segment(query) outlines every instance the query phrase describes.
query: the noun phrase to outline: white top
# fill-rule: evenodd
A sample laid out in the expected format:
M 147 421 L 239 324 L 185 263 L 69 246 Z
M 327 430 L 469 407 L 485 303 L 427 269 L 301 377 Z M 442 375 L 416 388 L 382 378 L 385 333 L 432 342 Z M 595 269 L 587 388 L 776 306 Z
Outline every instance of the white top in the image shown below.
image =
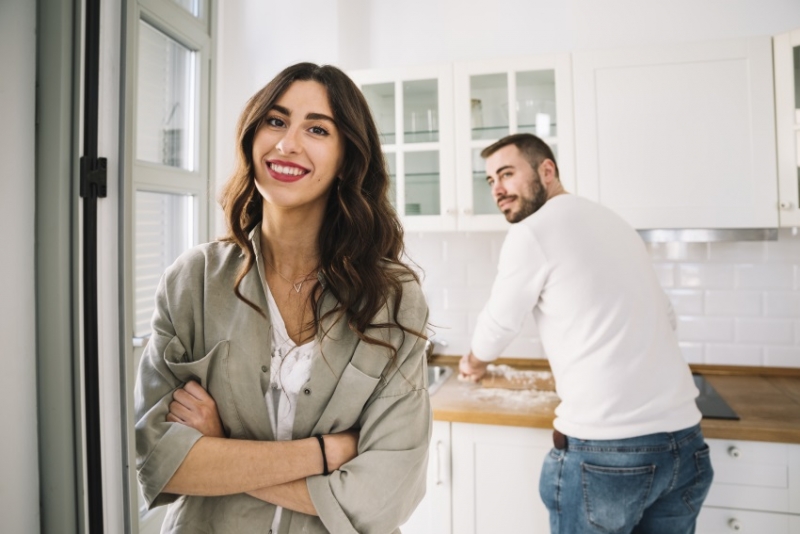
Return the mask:
M 272 349 L 270 369 L 270 388 L 265 395 L 266 402 L 275 439 L 279 441 L 291 441 L 297 405 L 297 398 L 302 387 L 309 381 L 312 361 L 318 349 L 318 343 L 315 339 L 298 347 L 289 337 L 282 317 L 269 287 L 265 284 L 272 329 Z M 272 531 L 277 534 L 283 507 L 277 506 L 272 525 Z
M 540 210 L 511 227 L 503 245 L 491 297 L 478 318 L 472 344 L 473 354 L 482 361 L 494 361 L 521 329 L 525 314 L 533 312 L 544 348 L 551 365 L 561 403 L 556 410 L 555 428 L 566 435 L 582 439 L 619 439 L 683 429 L 697 424 L 702 418 L 694 400 L 699 393 L 677 343 L 673 310 L 659 283 L 642 240 L 630 226 L 608 208 L 574 195 L 564 193 L 549 200 Z

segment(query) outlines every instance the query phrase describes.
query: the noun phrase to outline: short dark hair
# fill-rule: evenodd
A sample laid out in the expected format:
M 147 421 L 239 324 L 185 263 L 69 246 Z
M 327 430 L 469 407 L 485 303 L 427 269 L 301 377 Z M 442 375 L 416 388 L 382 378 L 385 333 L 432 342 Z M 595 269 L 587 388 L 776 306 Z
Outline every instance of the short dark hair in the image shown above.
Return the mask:
M 553 163 L 555 167 L 555 176 L 559 179 L 559 173 L 558 166 L 551 148 L 541 138 L 529 133 L 520 133 L 507 136 L 499 140 L 481 151 L 480 156 L 485 159 L 503 147 L 510 145 L 515 145 L 534 170 L 535 172 L 545 159 L 550 159 Z

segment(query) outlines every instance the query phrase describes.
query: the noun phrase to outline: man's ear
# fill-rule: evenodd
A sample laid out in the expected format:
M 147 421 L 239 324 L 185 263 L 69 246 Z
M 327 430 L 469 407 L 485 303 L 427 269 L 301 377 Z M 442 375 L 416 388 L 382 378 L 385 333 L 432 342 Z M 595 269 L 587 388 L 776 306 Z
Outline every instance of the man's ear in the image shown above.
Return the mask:
M 550 159 L 544 159 L 540 165 L 539 164 L 538 173 L 543 183 L 546 187 L 555 180 L 557 179 L 556 174 L 556 168 L 554 162 Z

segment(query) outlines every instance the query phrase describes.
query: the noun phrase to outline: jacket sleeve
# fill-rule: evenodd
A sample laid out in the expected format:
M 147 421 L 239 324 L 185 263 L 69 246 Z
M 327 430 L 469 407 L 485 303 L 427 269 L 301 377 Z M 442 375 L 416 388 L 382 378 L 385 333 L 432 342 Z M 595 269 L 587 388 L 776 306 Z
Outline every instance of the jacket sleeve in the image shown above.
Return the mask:
M 432 416 L 427 386 L 427 369 L 425 357 L 425 339 L 408 333 L 398 339 L 397 365 L 391 367 L 393 371 L 386 371 L 382 380 L 385 386 L 380 386 L 365 407 L 359 419 L 360 429 L 358 456 L 328 476 L 307 477 L 307 487 L 320 519 L 328 531 L 339 533 L 384 533 L 393 532 L 406 521 L 424 496 Z M 427 306 L 417 283 L 404 284 L 402 305 L 398 317 L 401 324 L 418 332 L 424 332 L 427 324 Z
M 188 426 L 166 421 L 173 392 L 184 383 L 173 372 L 170 366 L 181 365 L 191 360 L 191 336 L 194 328 L 190 327 L 192 316 L 192 292 L 188 286 L 194 277 L 186 270 L 173 265 L 162 278 L 157 289 L 155 310 L 152 322 L 152 335 L 144 350 L 139 366 L 134 395 L 137 474 L 148 508 L 171 503 L 180 496 L 163 493 L 163 488 L 172 477 L 192 447 L 203 434 Z

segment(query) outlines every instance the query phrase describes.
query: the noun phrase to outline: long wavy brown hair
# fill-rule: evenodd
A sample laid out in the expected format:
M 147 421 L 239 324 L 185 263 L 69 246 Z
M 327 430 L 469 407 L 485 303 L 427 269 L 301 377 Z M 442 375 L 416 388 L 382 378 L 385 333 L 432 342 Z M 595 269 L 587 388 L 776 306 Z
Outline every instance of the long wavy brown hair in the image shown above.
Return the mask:
M 387 342 L 364 333 L 370 328 L 394 328 L 425 338 L 424 333 L 413 331 L 396 321 L 402 297 L 402 282 L 418 276 L 401 260 L 404 249 L 402 227 L 388 197 L 390 183 L 376 127 L 368 105 L 360 90 L 344 72 L 334 66 L 299 63 L 285 69 L 248 101 L 239 119 L 237 130 L 237 168 L 221 193 L 220 202 L 225 213 L 229 232 L 222 240 L 232 242 L 239 246 L 246 257 L 233 289 L 237 297 L 264 316 L 264 310 L 240 293 L 239 284 L 255 263 L 255 251 L 247 235 L 262 221 L 262 199 L 256 187 L 252 147 L 256 131 L 281 95 L 296 81 L 316 81 L 325 87 L 336 124 L 344 139 L 344 155 L 339 177 L 328 196 L 324 221 L 319 234 L 320 271 L 327 282 L 312 292 L 313 325 L 316 332 L 322 318 L 338 314 L 346 319 L 349 327 L 361 340 L 388 348 L 394 360 L 398 349 Z M 339 304 L 321 317 L 318 305 L 326 292 L 330 292 Z M 395 322 L 373 323 L 374 318 L 390 301 Z

